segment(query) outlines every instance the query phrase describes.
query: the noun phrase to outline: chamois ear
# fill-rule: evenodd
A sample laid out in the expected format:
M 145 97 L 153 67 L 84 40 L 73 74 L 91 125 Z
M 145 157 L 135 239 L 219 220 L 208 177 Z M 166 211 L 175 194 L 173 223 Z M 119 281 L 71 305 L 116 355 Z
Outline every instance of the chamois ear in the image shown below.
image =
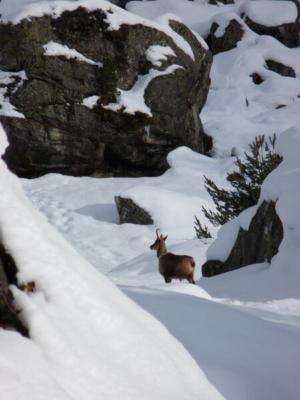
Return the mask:
M 164 237 L 163 239 L 165 242 L 168 237 L 168 235 Z

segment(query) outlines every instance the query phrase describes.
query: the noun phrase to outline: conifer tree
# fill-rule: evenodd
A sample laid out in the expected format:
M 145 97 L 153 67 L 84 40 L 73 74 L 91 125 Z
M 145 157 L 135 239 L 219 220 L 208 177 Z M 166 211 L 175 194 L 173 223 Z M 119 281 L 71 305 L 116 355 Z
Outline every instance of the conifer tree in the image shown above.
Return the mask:
M 266 141 L 263 135 L 257 136 L 249 146 L 250 152 L 245 152 L 245 160 L 237 158 L 234 164 L 238 167 L 238 170 L 232 172 L 227 175 L 226 179 L 234 189 L 228 190 L 220 188 L 210 179 L 205 176 L 205 187 L 210 195 L 216 207 L 216 211 L 207 210 L 204 206 L 202 210 L 206 218 L 215 226 L 222 225 L 234 217 L 238 215 L 245 209 L 256 204 L 259 198 L 262 183 L 268 174 L 282 161 L 282 157 L 275 152 L 275 146 L 276 138 L 275 134 Z M 206 237 L 208 230 L 206 226 L 202 227 L 200 221 L 195 219 L 195 228 L 197 236 Z
M 212 238 L 212 237 L 206 225 L 203 227 L 199 219 L 195 215 L 194 230 L 195 228 L 197 238 L 202 239 Z

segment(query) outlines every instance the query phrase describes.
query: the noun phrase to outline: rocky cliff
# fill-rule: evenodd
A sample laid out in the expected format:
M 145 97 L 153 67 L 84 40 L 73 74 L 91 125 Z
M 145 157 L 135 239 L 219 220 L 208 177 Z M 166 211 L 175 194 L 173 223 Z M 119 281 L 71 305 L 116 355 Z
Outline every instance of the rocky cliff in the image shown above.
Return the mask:
M 211 54 L 193 33 L 180 22 L 172 21 L 161 27 L 134 16 L 108 2 L 105 7 L 91 10 L 82 7 L 61 12 L 47 11 L 43 15 L 0 23 L 0 120 L 6 129 L 10 145 L 4 157 L 11 170 L 20 176 L 33 177 L 49 172 L 58 172 L 77 175 L 95 174 L 102 175 L 156 175 L 167 168 L 166 153 L 180 145 L 185 145 L 197 151 L 203 152 L 203 133 L 199 113 L 205 102 L 209 86 L 209 73 L 212 60 Z

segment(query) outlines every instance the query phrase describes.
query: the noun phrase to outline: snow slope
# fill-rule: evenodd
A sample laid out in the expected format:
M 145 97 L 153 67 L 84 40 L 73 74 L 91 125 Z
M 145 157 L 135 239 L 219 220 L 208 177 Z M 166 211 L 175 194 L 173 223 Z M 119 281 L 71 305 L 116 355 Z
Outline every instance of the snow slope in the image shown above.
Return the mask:
M 300 337 L 300 307 L 299 232 L 298 214 L 289 212 L 295 223 L 288 222 L 289 239 L 271 264 L 259 264 L 210 279 L 201 278 L 200 267 L 206 258 L 205 254 L 210 242 L 202 243 L 196 239 L 188 240 L 183 236 L 176 238 L 177 213 L 182 209 L 190 210 L 193 197 L 204 200 L 199 182 L 200 174 L 215 171 L 215 176 L 222 180 L 221 170 L 232 166 L 230 159 L 227 166 L 223 159 L 207 159 L 184 148 L 180 148 L 170 154 L 169 159 L 172 166 L 163 176 L 155 178 L 113 178 L 105 179 L 64 177 L 57 175 L 50 175 L 31 181 L 23 181 L 28 195 L 54 225 L 100 270 L 106 265 L 102 258 L 111 256 L 106 268 L 106 273 L 127 295 L 161 321 L 192 355 L 210 381 L 226 399 L 235 400 L 275 400 L 288 399 L 297 400 L 300 389 L 298 374 L 300 363 L 299 343 Z M 196 267 L 197 286 L 176 282 L 166 286 L 158 272 L 156 254 L 148 249 L 155 237 L 154 226 L 118 225 L 112 197 L 120 191 L 134 193 L 142 200 L 148 201 L 150 212 L 157 222 L 156 208 L 162 208 L 160 223 L 170 227 L 169 234 L 170 250 L 177 254 L 190 254 L 196 258 Z M 288 160 L 270 176 L 271 183 L 265 182 L 262 198 L 273 199 L 280 193 L 286 194 L 283 203 L 288 205 L 284 210 L 294 210 L 298 201 L 297 195 L 291 205 L 291 188 L 299 179 L 299 159 L 298 154 L 300 135 L 296 130 L 280 134 L 278 141 L 278 149 Z M 255 211 L 255 207 L 234 223 L 245 225 Z M 169 202 L 158 202 L 163 188 L 168 189 Z M 188 232 L 191 221 L 187 220 L 181 231 Z M 176 202 L 179 192 L 182 196 L 180 206 Z M 231 236 L 227 244 L 228 249 L 235 238 Z M 48 209 L 47 201 L 53 207 L 52 211 Z M 183 196 L 183 191 L 189 189 L 188 195 Z M 286 183 L 286 175 L 291 177 Z
M 226 399 L 235 400 L 298 399 L 300 386 L 298 377 L 299 365 L 299 335 L 300 321 L 299 300 L 293 312 L 288 317 L 286 313 L 287 303 L 284 308 L 283 315 L 275 308 L 268 310 L 260 310 L 261 304 L 251 304 L 252 308 L 242 301 L 239 306 L 222 301 L 219 302 L 199 296 L 187 287 L 186 294 L 153 288 L 152 289 L 125 287 L 125 292 L 139 304 L 163 322 L 174 336 L 178 338 L 193 355 L 212 383 L 222 394 Z M 233 276 L 232 286 L 236 283 Z
M 0 215 L 1 239 L 6 249 L 13 257 L 18 267 L 18 282 L 36 281 L 37 291 L 32 294 L 27 294 L 12 286 L 17 308 L 22 310 L 21 317 L 29 329 L 31 340 L 24 339 L 15 333 L 0 333 L 4 340 L 0 342 L 1 355 L 0 369 L 6 373 L 0 374 L 1 394 L 6 400 L 17 400 L 20 392 L 30 390 L 30 399 L 121 399 L 193 399 L 197 398 L 214 399 L 222 398 L 207 380 L 205 376 L 179 342 L 174 339 L 160 323 L 128 299 L 113 283 L 90 266 L 46 221 L 32 206 L 23 193 L 19 180 L 9 172 L 1 160 L 0 184 L 3 189 L 0 201 Z M 34 377 L 37 369 L 37 379 L 33 381 L 28 370 L 23 374 L 18 365 L 19 357 L 14 349 L 11 353 L 4 349 L 8 343 L 11 348 L 24 348 L 24 354 L 31 360 L 26 368 L 30 368 Z M 3 154 L 6 145 L 4 130 L 0 130 L 0 148 Z M 27 375 L 33 387 L 28 388 Z
M 8 244 L 20 264 L 20 280 L 36 279 L 38 292 L 30 296 L 17 292 L 16 296 L 32 335 L 31 341 L 11 332 L 1 332 L 0 384 L 7 392 L 6 398 L 15 400 L 28 384 L 33 385 L 31 399 L 100 399 L 186 399 L 224 398 L 230 400 L 298 400 L 300 391 L 299 371 L 300 367 L 300 280 L 299 249 L 300 235 L 299 204 L 300 92 L 299 49 L 288 49 L 271 37 L 257 35 L 244 26 L 245 34 L 235 49 L 215 56 L 211 76 L 212 81 L 207 103 L 201 115 L 205 130 L 214 138 L 214 158 L 208 158 L 181 147 L 168 155 L 170 169 L 160 177 L 95 179 L 68 177 L 52 174 L 33 180 L 22 180 L 23 188 L 33 204 L 55 228 L 50 228 L 43 218 L 36 213 L 20 191 L 19 183 L 2 167 L 0 177 L 6 186 L 12 185 L 9 198 L 0 197 L 0 224 L 5 223 L 4 233 Z M 260 201 L 278 199 L 277 210 L 284 224 L 284 239 L 271 264 L 256 264 L 212 278 L 202 278 L 200 268 L 207 256 L 226 256 L 232 245 L 239 226 L 246 227 L 256 207 L 249 210 L 219 231 L 218 240 L 208 249 L 212 241 L 196 240 L 193 228 L 194 214 L 208 225 L 200 211 L 202 205 L 212 209 L 211 200 L 203 187 L 203 173 L 220 185 L 226 185 L 225 176 L 233 167 L 232 153 L 241 155 L 255 135 L 277 133 L 277 150 L 284 156 L 284 162 L 265 180 Z M 238 1 L 230 5 L 210 5 L 204 0 L 131 1 L 126 8 L 142 18 L 150 18 L 152 24 L 168 20 L 165 14 L 175 14 L 199 34 L 206 35 L 212 22 L 218 20 L 220 36 L 233 14 L 239 22 L 241 5 L 253 2 Z M 167 242 L 168 249 L 178 254 L 190 254 L 196 259 L 197 286 L 178 281 L 166 286 L 159 275 L 156 254 L 148 248 L 155 238 L 156 226 L 169 235 Z M 119 225 L 114 196 L 119 194 L 130 197 L 151 213 L 155 226 Z M 265 59 L 274 59 L 292 67 L 297 78 L 283 77 L 267 68 Z M 17 2 L 3 0 L 0 7 L 7 6 L 5 18 L 15 19 Z M 20 369 L 20 352 L 30 359 L 27 372 Z M 261 75 L 263 83 L 255 85 L 250 75 L 255 72 Z M 113 285 L 112 281 L 142 308 L 137 307 Z M 178 341 L 187 349 L 206 376 L 199 370 Z M 59 231 L 78 252 L 80 256 L 55 231 Z M 149 312 L 166 327 L 167 331 L 141 308 Z M 149 52 L 152 62 L 159 62 L 159 56 Z M 128 13 L 116 11 L 116 15 L 128 18 Z M 41 11 L 50 6 L 49 2 L 43 2 Z M 30 7 L 26 12 L 29 16 L 37 7 Z M 38 370 L 38 374 L 33 379 L 30 370 Z M 17 349 L 12 353 L 7 352 L 7 346 Z M 85 101 L 91 107 L 96 98 Z M 58 5 L 74 6 L 68 1 Z M 132 21 L 141 21 L 132 15 Z M 12 216 L 17 223 L 11 225 Z M 217 232 L 210 227 L 215 237 Z

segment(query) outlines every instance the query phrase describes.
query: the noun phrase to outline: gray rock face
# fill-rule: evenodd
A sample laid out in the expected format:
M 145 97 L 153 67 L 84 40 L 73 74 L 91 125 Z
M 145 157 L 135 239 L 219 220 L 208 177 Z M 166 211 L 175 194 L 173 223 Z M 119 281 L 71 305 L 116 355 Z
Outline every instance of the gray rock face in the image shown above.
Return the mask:
M 300 47 L 300 39 L 299 32 L 300 28 L 299 17 L 295 22 L 287 24 L 283 24 L 278 26 L 264 26 L 257 23 L 251 20 L 248 16 L 242 15 L 246 23 L 252 30 L 258 34 L 263 35 L 268 35 L 274 37 L 288 47 Z
M 203 152 L 203 132 L 201 122 L 198 115 L 205 102 L 209 86 L 209 73 L 212 60 L 211 53 L 203 48 L 191 31 L 179 22 L 171 22 L 172 29 L 180 34 L 192 47 L 195 60 L 178 47 L 170 36 L 159 30 L 139 24 L 135 25 L 121 25 L 120 30 L 110 30 L 105 17 L 109 11 L 98 10 L 89 12 L 81 7 L 74 11 L 67 11 L 55 19 L 48 16 L 21 21 L 18 25 L 0 24 L 0 70 L 12 72 L 10 88 L 5 88 L 8 100 L 25 118 L 0 116 L 0 120 L 7 132 L 10 145 L 4 157 L 11 170 L 20 176 L 32 177 L 51 172 L 57 172 L 75 175 L 88 175 L 94 173 L 105 175 L 156 175 L 167 169 L 166 154 L 179 145 L 185 145 L 197 151 Z M 175 64 L 182 67 L 167 75 L 159 76 L 151 80 L 145 91 L 145 103 L 151 110 L 152 116 L 139 112 L 133 114 L 105 109 L 108 104 L 116 101 L 118 89 L 129 91 L 141 76 L 146 76 L 152 68 L 162 71 Z M 43 46 L 52 41 L 68 46 L 91 60 L 103 64 L 102 68 L 73 58 L 69 59 L 63 55 L 46 56 Z M 177 56 L 170 56 L 159 66 L 153 66 L 145 54 L 151 45 L 169 46 Z M 92 96 L 100 96 L 96 105 L 91 109 L 82 104 L 83 100 Z M 27 79 L 20 83 L 20 71 L 25 71 Z M 113 7 L 112 14 L 119 9 Z
M 215 21 L 210 28 L 210 33 L 207 39 L 207 42 L 213 55 L 226 51 L 230 50 L 236 47 L 238 42 L 243 38 L 244 32 L 242 25 L 236 20 L 232 19 L 229 23 L 226 28 L 223 36 L 219 37 L 215 36 L 215 32 L 216 32 L 219 26 Z
M 278 251 L 278 249 L 283 237 L 283 226 L 276 212 L 274 202 L 263 202 L 257 211 L 251 222 L 248 230 L 240 229 L 238 236 L 229 256 L 225 262 L 222 262 L 218 260 L 208 260 L 202 267 L 202 273 L 204 277 L 209 277 L 240 268 L 248 265 L 265 262 L 270 262 L 272 258 Z
M 120 196 L 115 196 L 115 202 L 118 210 L 120 223 L 130 223 L 142 225 L 151 225 L 154 223 L 149 213 L 139 206 L 132 200 L 128 198 L 124 198 Z

